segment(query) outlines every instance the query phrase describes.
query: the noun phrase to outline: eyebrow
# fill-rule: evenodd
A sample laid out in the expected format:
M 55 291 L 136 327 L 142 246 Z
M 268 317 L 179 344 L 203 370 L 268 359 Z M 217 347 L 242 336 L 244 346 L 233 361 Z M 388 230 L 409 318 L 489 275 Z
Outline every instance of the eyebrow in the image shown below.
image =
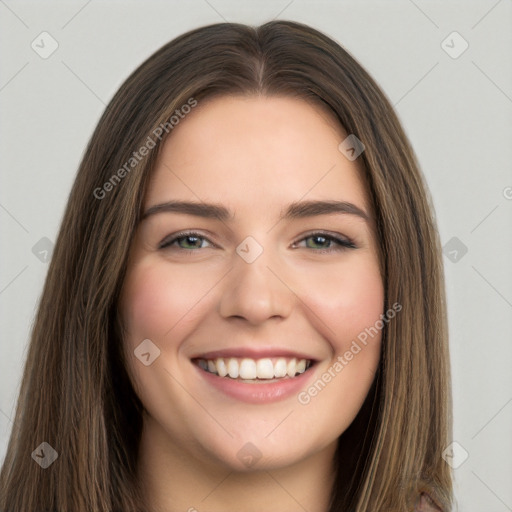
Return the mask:
M 369 221 L 369 216 L 364 210 L 352 203 L 344 201 L 328 200 L 310 200 L 290 203 L 281 215 L 280 219 L 293 219 L 310 217 L 329 214 L 345 214 L 354 215 L 359 217 L 366 221 Z M 151 216 L 161 213 L 178 213 L 192 215 L 204 218 L 214 218 L 224 221 L 234 221 L 234 213 L 224 206 L 217 203 L 210 203 L 186 201 L 180 201 L 176 200 L 154 205 L 148 208 L 141 217 L 141 221 L 146 219 Z

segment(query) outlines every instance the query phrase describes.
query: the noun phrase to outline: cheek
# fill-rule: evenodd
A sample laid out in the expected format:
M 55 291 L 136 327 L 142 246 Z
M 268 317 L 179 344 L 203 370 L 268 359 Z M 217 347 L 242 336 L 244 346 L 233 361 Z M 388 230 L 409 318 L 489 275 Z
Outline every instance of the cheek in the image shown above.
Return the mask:
M 323 279 L 324 286 L 315 288 L 316 293 L 310 294 L 311 307 L 322 321 L 316 323 L 318 329 L 329 343 L 333 352 L 331 359 L 322 362 L 318 369 L 317 377 L 299 398 L 299 403 L 308 405 L 306 410 L 320 422 L 325 422 L 333 435 L 340 435 L 355 417 L 360 409 L 371 386 L 380 360 L 381 330 L 374 327 L 384 312 L 384 288 L 378 264 L 372 257 L 355 259 L 345 268 L 340 268 Z
M 311 308 L 322 322 L 315 322 L 318 328 L 329 342 L 336 353 L 347 350 L 353 340 L 368 328 L 373 326 L 383 312 L 384 304 L 384 290 L 381 276 L 377 264 L 371 259 L 366 260 L 362 259 L 354 261 L 351 265 L 318 275 L 312 282 L 316 283 L 314 288 L 305 295 Z
M 194 313 L 201 298 L 208 289 L 208 280 L 204 279 L 197 273 L 171 272 L 163 266 L 156 263 L 142 262 L 133 267 L 127 276 L 123 288 L 121 304 L 121 311 L 124 326 L 132 342 L 137 343 L 146 338 L 152 339 L 162 344 L 180 336 L 194 318 Z
M 198 271 L 178 272 L 165 262 L 155 261 L 148 258 L 133 264 L 125 278 L 119 303 L 119 311 L 124 331 L 123 347 L 127 362 L 127 369 L 131 377 L 132 383 L 139 397 L 148 409 L 153 411 L 154 416 L 158 418 L 159 412 L 166 410 L 175 397 L 181 396 L 181 391 L 169 381 L 169 375 L 163 368 L 176 368 L 180 344 L 198 324 L 197 317 L 201 312 L 201 299 L 208 290 L 208 279 Z M 134 352 L 144 339 L 150 339 L 160 350 L 160 354 L 154 365 L 145 366 L 134 356 Z

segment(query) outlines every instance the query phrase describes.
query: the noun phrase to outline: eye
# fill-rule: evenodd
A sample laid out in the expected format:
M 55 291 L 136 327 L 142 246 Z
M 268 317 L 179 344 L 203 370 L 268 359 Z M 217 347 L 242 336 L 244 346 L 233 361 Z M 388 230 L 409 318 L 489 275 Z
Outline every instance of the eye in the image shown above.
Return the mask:
M 349 249 L 353 249 L 357 247 L 350 239 L 332 235 L 324 232 L 315 232 L 298 241 L 301 242 L 306 241 L 306 248 L 315 250 L 315 252 L 323 253 L 327 253 Z M 191 252 L 205 248 L 202 243 L 205 241 L 213 245 L 207 238 L 196 232 L 191 231 L 181 232 L 163 240 L 159 245 L 159 249 L 168 249 L 175 245 L 177 249 Z M 295 242 L 292 246 L 297 247 L 298 242 Z M 312 240 L 312 243 L 307 242 Z
M 162 241 L 159 246 L 159 249 L 169 248 L 177 243 L 177 248 L 188 251 L 192 251 L 203 248 L 201 245 L 201 241 L 208 241 L 205 237 L 196 232 L 190 231 L 188 232 L 182 232 L 172 236 L 171 238 L 167 238 Z M 181 243 L 184 242 L 184 245 Z
M 348 249 L 353 249 L 357 246 L 349 239 L 333 235 L 323 232 L 315 232 L 300 240 L 298 242 L 306 241 L 306 248 L 314 249 L 318 252 L 323 253 L 327 253 L 337 251 L 342 251 Z M 308 244 L 308 240 L 313 242 Z

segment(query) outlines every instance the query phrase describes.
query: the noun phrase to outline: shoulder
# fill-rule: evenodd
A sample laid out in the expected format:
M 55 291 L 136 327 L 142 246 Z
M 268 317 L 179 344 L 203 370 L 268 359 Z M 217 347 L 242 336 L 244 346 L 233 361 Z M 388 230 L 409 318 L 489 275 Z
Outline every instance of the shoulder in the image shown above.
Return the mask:
M 442 512 L 441 509 L 433 500 L 428 494 L 422 493 L 419 500 L 414 512 Z

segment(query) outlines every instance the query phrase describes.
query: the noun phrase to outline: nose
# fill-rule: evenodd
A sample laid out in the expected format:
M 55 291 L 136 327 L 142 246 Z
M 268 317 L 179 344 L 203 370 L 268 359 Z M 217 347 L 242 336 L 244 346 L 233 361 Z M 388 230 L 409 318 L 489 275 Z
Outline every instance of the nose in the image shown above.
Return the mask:
M 283 319 L 289 316 L 292 310 L 294 303 L 297 299 L 289 276 L 287 276 L 274 251 L 264 248 L 263 252 L 254 260 L 250 263 L 235 253 L 233 260 L 233 269 L 228 274 L 224 282 L 220 303 L 220 313 L 224 318 L 235 317 L 244 319 L 252 325 L 258 325 L 273 317 Z

